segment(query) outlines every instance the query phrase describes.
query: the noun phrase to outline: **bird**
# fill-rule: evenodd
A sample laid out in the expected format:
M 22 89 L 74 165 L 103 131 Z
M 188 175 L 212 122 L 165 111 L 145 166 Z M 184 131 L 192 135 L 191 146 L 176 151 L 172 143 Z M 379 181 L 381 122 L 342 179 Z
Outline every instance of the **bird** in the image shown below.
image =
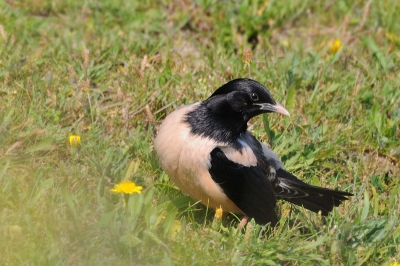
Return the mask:
M 347 192 L 314 186 L 305 183 L 289 172 L 285 170 L 283 163 L 271 148 L 259 141 L 247 130 L 249 119 L 264 113 L 276 113 L 289 116 L 289 112 L 279 103 L 272 96 L 266 87 L 254 80 L 245 78 L 239 78 L 230 81 L 220 87 L 207 99 L 193 104 L 180 107 L 171 113 L 163 120 L 154 141 L 154 146 L 158 155 L 161 167 L 167 174 L 175 185 L 185 194 L 207 206 L 215 209 L 221 208 L 225 211 L 244 215 L 239 225 L 244 226 L 252 217 L 258 224 L 275 226 L 279 220 L 276 212 L 277 200 L 284 200 L 325 216 L 344 201 L 349 199 L 352 194 Z

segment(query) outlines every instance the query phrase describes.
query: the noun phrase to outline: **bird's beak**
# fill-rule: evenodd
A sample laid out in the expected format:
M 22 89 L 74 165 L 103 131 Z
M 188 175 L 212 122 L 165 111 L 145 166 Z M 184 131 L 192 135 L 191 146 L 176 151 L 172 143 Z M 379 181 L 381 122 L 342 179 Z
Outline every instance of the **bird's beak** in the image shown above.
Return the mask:
M 279 113 L 288 116 L 290 116 L 289 112 L 279 103 L 277 101 L 276 104 L 272 105 L 273 104 L 268 104 L 264 103 L 256 104 L 258 105 L 262 108 L 259 108 L 264 111 Z
M 290 116 L 290 113 L 279 103 L 277 101 L 275 105 L 273 105 L 273 108 L 275 108 L 275 112 L 278 113 L 288 116 Z

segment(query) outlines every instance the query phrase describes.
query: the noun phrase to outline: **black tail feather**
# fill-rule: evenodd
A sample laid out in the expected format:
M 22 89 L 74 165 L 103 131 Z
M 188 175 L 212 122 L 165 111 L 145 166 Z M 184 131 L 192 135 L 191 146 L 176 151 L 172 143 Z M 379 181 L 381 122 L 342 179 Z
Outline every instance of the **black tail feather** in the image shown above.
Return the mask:
M 316 213 L 321 212 L 321 214 L 325 216 L 332 211 L 333 207 L 339 206 L 344 201 L 349 199 L 348 196 L 352 196 L 353 194 L 347 192 L 318 187 L 307 184 L 298 179 L 293 175 L 282 169 L 277 169 L 277 176 L 279 181 L 275 187 L 275 191 L 277 198 L 283 199 L 287 201 L 305 208 Z

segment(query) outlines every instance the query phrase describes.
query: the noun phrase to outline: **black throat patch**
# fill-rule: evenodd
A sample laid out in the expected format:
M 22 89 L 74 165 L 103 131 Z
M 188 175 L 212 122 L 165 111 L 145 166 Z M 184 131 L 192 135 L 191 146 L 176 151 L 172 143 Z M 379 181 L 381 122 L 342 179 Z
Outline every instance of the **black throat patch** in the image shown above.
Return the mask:
M 247 128 L 247 121 L 244 121 L 240 116 L 229 114 L 216 114 L 209 111 L 202 102 L 196 109 L 186 114 L 183 121 L 184 122 L 189 124 L 192 134 L 198 135 L 210 138 L 218 142 L 234 144 L 239 137 L 246 132 Z

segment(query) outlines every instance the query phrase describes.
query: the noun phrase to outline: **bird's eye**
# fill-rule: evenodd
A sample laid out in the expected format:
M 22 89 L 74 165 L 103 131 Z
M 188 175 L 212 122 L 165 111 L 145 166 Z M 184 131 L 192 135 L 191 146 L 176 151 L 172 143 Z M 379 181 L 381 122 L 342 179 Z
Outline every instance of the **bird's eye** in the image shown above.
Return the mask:
M 257 94 L 255 93 L 251 93 L 250 96 L 251 100 L 255 102 L 258 101 L 259 98 Z

